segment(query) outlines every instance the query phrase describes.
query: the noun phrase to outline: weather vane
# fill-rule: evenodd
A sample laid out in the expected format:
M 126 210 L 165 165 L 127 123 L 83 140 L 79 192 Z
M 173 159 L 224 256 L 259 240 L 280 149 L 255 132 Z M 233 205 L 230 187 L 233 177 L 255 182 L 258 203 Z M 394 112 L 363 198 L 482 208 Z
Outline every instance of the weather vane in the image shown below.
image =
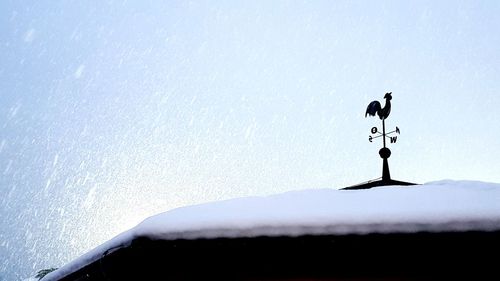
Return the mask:
M 371 143 L 375 139 L 381 137 L 383 141 L 383 147 L 379 150 L 379 154 L 383 161 L 382 175 L 381 179 L 371 181 L 361 184 L 344 188 L 342 189 L 368 189 L 376 186 L 397 185 L 415 185 L 414 183 L 392 180 L 390 175 L 388 159 L 391 155 L 390 149 L 386 147 L 386 142 L 387 138 L 391 143 L 396 143 L 398 137 L 393 134 L 400 134 L 400 130 L 397 126 L 393 131 L 386 133 L 385 122 L 391 111 L 392 92 L 389 92 L 384 95 L 385 103 L 384 107 L 381 107 L 381 103 L 378 101 L 372 101 L 368 106 L 366 110 L 365 117 L 378 115 L 378 116 L 382 121 L 382 131 L 381 133 L 377 127 L 371 127 L 371 134 L 368 139 Z

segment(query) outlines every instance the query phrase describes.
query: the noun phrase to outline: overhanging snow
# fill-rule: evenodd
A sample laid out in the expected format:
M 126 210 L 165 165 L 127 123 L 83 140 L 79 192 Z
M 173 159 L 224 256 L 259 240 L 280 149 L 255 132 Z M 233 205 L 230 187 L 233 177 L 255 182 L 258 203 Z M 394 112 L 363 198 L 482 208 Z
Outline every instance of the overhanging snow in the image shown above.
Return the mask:
M 284 236 L 353 234 L 409 232 L 478 231 L 500 230 L 500 184 L 469 181 L 441 181 L 415 186 L 395 186 L 364 190 L 343 191 L 330 189 L 324 189 L 297 191 L 266 197 L 252 197 L 235 199 L 175 209 L 146 219 L 135 227 L 121 234 L 58 270 L 48 275 L 44 280 L 55 280 L 98 259 L 108 250 L 126 246 L 134 239 L 141 237 L 166 240 L 226 237 L 231 238 L 269 236 Z

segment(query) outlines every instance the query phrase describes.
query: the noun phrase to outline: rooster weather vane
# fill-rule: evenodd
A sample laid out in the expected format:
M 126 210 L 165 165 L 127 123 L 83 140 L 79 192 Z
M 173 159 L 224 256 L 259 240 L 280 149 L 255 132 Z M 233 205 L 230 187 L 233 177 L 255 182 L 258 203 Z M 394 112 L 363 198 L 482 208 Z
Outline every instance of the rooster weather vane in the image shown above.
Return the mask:
M 391 179 L 389 170 L 388 159 L 391 155 L 390 149 L 386 147 L 386 139 L 390 140 L 390 143 L 396 143 L 398 137 L 393 134 L 400 134 L 400 130 L 397 126 L 393 131 L 386 133 L 385 122 L 391 111 L 392 92 L 389 92 L 384 95 L 385 103 L 384 107 L 381 107 L 381 103 L 378 101 L 372 101 L 368 106 L 366 110 L 365 117 L 378 115 L 378 116 L 382 121 L 382 131 L 381 133 L 377 127 L 371 127 L 371 134 L 368 139 L 370 143 L 375 139 L 381 137 L 383 141 L 383 147 L 379 150 L 379 154 L 383 161 L 382 177 L 376 180 L 368 181 L 368 182 L 344 188 L 345 190 L 360 189 L 366 189 L 378 186 L 395 185 L 416 185 L 413 183 L 399 181 Z

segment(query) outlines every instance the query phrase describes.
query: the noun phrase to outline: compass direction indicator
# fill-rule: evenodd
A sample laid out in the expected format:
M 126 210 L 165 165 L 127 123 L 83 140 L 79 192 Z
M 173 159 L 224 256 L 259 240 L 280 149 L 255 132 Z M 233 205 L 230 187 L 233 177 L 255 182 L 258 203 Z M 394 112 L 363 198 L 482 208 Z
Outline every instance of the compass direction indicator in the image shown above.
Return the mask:
M 390 149 L 386 146 L 387 140 L 392 144 L 396 144 L 400 131 L 399 127 L 396 126 L 395 130 L 386 133 L 385 121 L 388 117 L 391 111 L 392 92 L 389 92 L 384 95 L 385 104 L 382 108 L 380 102 L 376 101 L 371 102 L 368 106 L 364 117 L 379 115 L 378 116 L 382 121 L 382 131 L 381 133 L 377 127 L 372 127 L 370 131 L 371 133 L 368 138 L 371 143 L 378 138 L 382 138 L 383 146 L 379 151 L 379 156 L 383 159 L 382 176 L 381 178 L 353 186 L 342 188 L 345 190 L 362 189 L 366 189 L 378 186 L 397 185 L 415 185 L 415 183 L 404 182 L 391 179 L 388 161 L 388 159 L 391 155 Z
M 369 137 L 369 141 L 373 143 L 373 139 L 385 136 L 384 137 L 390 140 L 390 143 L 396 143 L 397 139 L 397 136 L 391 136 L 391 134 L 400 134 L 400 131 L 398 127 L 396 127 L 396 129 L 390 132 L 386 133 L 380 133 L 377 128 L 378 127 L 374 127 L 371 129 L 371 133 L 374 134 L 379 134 L 374 136 L 370 135 Z M 384 142 L 384 147 L 385 145 L 385 140 Z

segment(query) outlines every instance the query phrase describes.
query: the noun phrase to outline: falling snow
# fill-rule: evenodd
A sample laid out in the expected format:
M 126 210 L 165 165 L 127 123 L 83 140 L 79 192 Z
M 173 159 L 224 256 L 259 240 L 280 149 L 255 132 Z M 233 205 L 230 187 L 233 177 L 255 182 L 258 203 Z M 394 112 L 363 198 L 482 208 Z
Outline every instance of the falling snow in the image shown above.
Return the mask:
M 76 70 L 74 74 L 74 77 L 77 79 L 81 78 L 82 75 L 84 71 L 85 67 L 86 66 L 82 64 L 82 65 L 79 66 Z
M 379 177 L 381 161 L 378 155 L 379 145 L 366 141 L 370 128 L 379 125 L 379 120 L 363 118 L 367 102 L 382 99 L 384 92 L 393 91 L 393 108 L 386 126 L 401 128 L 402 133 L 391 147 L 391 175 L 401 180 L 420 183 L 445 178 L 500 182 L 498 161 L 500 157 L 498 123 L 500 119 L 500 51 L 500 7 L 494 2 L 456 2 L 436 1 L 407 3 L 396 1 L 159 1 L 151 3 L 106 1 L 97 7 L 84 1 L 53 3 L 14 1 L 0 1 L 0 208 L 0 280 L 21 280 L 41 269 L 60 266 L 157 213 L 183 206 L 238 197 L 266 195 L 307 188 L 339 188 Z
M 33 42 L 33 41 L 35 38 L 35 29 L 30 29 L 26 31 L 24 35 L 24 39 L 23 37 L 24 42 L 29 43 Z

